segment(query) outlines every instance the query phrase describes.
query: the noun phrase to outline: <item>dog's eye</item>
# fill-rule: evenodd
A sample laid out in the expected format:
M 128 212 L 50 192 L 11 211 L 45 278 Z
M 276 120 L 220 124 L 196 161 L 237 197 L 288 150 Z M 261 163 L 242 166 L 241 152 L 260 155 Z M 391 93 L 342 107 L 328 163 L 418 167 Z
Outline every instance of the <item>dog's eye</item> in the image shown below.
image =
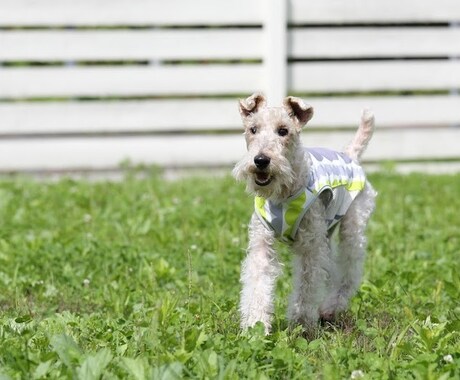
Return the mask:
M 285 137 L 284 136 L 288 135 L 288 129 L 284 127 L 280 127 L 277 132 L 279 136 Z
M 253 134 L 256 134 L 257 130 L 257 128 L 258 127 L 254 126 L 250 128 L 250 132 Z

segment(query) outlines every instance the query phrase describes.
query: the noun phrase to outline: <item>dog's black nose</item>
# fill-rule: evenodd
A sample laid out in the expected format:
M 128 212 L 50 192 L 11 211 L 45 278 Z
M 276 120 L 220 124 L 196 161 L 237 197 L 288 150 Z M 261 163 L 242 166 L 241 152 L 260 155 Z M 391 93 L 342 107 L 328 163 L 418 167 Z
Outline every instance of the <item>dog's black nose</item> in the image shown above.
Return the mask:
M 263 154 L 258 154 L 260 155 L 255 156 L 254 161 L 255 164 L 258 169 L 264 169 L 268 166 L 270 162 L 270 158 Z

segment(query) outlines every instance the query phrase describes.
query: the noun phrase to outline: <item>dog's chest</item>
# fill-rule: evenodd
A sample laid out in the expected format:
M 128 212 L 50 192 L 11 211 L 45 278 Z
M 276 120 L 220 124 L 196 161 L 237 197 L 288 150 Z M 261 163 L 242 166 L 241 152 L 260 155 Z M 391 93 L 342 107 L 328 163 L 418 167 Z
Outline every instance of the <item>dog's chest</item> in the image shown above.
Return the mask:
M 341 153 L 322 148 L 313 148 L 306 151 L 311 165 L 307 182 L 298 192 L 281 203 L 275 203 L 261 197 L 255 197 L 255 211 L 259 218 L 266 227 L 274 231 L 276 237 L 281 240 L 291 242 L 295 239 L 299 226 L 306 214 L 317 200 L 325 203 L 325 211 L 323 216 L 329 229 L 333 228 L 342 218 L 357 195 L 364 188 L 365 180 L 364 172 L 360 166 Z

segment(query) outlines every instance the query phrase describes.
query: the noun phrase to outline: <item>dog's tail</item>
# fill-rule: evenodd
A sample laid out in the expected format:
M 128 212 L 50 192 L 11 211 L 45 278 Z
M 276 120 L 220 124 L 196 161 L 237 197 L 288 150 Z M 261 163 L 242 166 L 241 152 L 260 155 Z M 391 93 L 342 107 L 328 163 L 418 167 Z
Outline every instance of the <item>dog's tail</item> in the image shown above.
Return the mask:
M 346 147 L 345 152 L 348 156 L 354 160 L 359 162 L 361 157 L 367 146 L 373 134 L 375 124 L 374 120 L 374 116 L 371 110 L 365 109 L 362 113 L 359 127 L 355 135 L 349 145 Z

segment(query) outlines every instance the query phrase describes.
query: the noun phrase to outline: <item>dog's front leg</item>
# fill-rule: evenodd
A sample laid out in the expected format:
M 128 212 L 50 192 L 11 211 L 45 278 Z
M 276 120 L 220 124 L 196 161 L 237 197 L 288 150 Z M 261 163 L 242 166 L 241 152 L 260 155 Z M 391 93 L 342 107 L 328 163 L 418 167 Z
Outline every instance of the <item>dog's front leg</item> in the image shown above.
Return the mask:
M 327 226 L 324 215 L 324 205 L 320 202 L 316 202 L 306 215 L 299 228 L 296 239 L 292 247 L 293 251 L 295 255 L 293 273 L 294 280 L 293 291 L 288 310 L 288 318 L 292 324 L 301 324 L 309 333 L 315 328 L 319 318 L 319 307 L 326 294 L 328 278 L 332 275 L 333 268 L 332 264 L 331 251 L 327 231 Z
M 280 264 L 273 246 L 275 240 L 273 231 L 267 229 L 254 213 L 249 226 L 249 245 L 247 255 L 242 265 L 241 278 L 241 282 L 243 286 L 241 294 L 240 310 L 241 314 L 241 327 L 245 329 L 260 321 L 264 324 L 266 333 L 270 333 L 271 323 L 271 319 L 274 309 L 274 295 L 276 279 L 280 272 Z

